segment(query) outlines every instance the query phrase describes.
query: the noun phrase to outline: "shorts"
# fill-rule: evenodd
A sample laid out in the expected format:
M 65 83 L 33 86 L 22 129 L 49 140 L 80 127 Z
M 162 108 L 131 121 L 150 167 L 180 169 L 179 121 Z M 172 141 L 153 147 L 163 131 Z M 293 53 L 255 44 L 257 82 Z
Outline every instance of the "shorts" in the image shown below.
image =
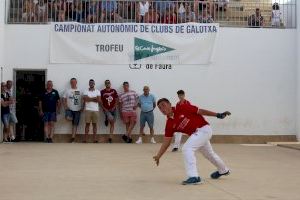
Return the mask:
M 135 122 L 137 121 L 137 115 L 135 111 L 131 111 L 133 112 L 122 112 L 123 121 L 124 123 Z
M 147 121 L 147 123 L 149 127 L 149 128 L 153 128 L 154 124 L 154 115 L 153 111 L 149 111 L 151 112 L 141 112 L 140 117 L 140 126 L 143 127 L 144 127 L 146 123 Z
M 9 125 L 10 117 L 10 113 L 6 113 L 8 114 L 1 114 L 1 120 L 5 127 L 8 127 Z
M 98 122 L 99 118 L 99 112 L 97 111 L 92 111 L 86 110 L 85 113 L 85 122 L 88 123 L 92 123 L 96 124 Z
M 17 124 L 18 122 L 17 118 L 15 114 L 16 113 L 10 113 L 9 123 L 13 124 Z
M 104 111 L 105 116 L 106 116 L 109 121 L 115 121 L 116 119 L 117 112 L 115 108 L 113 111 Z
M 56 122 L 57 121 L 56 112 L 46 112 L 43 114 L 42 121 L 46 123 L 49 122 Z
M 65 118 L 68 120 L 72 121 L 72 124 L 77 126 L 79 125 L 81 112 L 79 111 L 74 111 L 67 109 L 65 112 Z

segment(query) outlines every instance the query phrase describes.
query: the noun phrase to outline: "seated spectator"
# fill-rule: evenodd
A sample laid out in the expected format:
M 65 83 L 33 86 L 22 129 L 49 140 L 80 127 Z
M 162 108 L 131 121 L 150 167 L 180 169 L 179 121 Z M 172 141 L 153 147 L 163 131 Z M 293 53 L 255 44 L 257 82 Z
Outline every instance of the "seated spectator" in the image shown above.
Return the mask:
M 213 23 L 214 21 L 212 16 L 211 16 L 209 7 L 206 7 L 203 11 L 198 18 L 198 21 L 201 23 Z
M 139 22 L 143 23 L 145 20 L 145 15 L 147 14 L 149 10 L 149 6 L 150 6 L 148 1 L 140 1 L 142 2 L 138 2 L 137 11 L 137 22 Z
M 228 16 L 227 15 L 227 8 L 229 1 L 230 0 L 214 0 L 214 7 L 217 12 L 219 12 L 220 11 L 224 13 L 217 13 L 217 16 L 220 17 L 225 17 L 227 21 L 228 20 L 229 20 Z
M 254 14 L 250 16 L 249 15 L 248 22 L 248 26 L 253 27 L 260 27 L 264 26 L 264 18 L 262 16 L 259 8 L 256 8 L 255 14 Z
M 175 13 L 176 12 L 174 12 L 171 10 L 166 10 L 166 11 L 163 16 L 162 23 L 169 24 L 176 24 L 177 22 L 177 17 Z
M 121 18 L 119 14 L 117 12 L 117 4 L 116 0 L 103 0 L 101 6 L 102 11 L 101 16 L 101 20 L 99 21 L 104 22 L 104 21 L 108 22 L 112 22 L 112 21 L 116 22 L 120 22 Z
M 60 22 L 64 22 L 65 20 L 66 12 L 67 8 L 66 5 L 66 1 L 64 0 L 56 0 L 54 4 L 55 13 L 56 13 L 58 21 Z
M 91 1 L 87 7 L 87 23 L 96 23 L 98 20 L 99 6 L 98 2 L 95 0 L 92 1 L 92 3 Z
M 22 6 L 22 21 L 25 22 L 36 22 L 35 4 L 34 4 L 33 0 L 25 0 L 23 5 Z
M 76 12 L 75 14 L 74 0 L 66 0 L 66 14 L 67 20 L 73 21 L 75 20 Z
M 144 23 L 158 23 L 159 19 L 159 13 L 153 8 L 149 7 L 149 10 L 146 14 L 145 12 L 145 16 Z
M 274 3 L 272 7 L 271 23 L 272 27 L 280 27 L 281 25 L 281 16 L 282 14 L 280 10 L 279 5 L 278 3 Z
M 175 11 L 176 7 L 174 2 L 167 0 L 155 0 L 153 6 L 156 10 L 158 13 L 160 17 L 160 21 L 161 23 L 165 23 L 165 21 L 168 17 L 168 21 L 172 20 L 172 22 L 174 22 L 173 17 L 175 13 L 176 16 Z M 170 16 L 167 16 L 168 15 Z
M 75 21 L 80 22 L 82 21 L 83 15 L 83 6 L 81 1 L 80 0 L 76 0 L 74 5 L 75 17 Z
M 48 7 L 46 2 L 44 1 L 46 0 L 39 0 L 37 6 L 37 16 L 38 22 L 47 22 L 48 20 Z
M 192 8 L 192 5 L 190 3 L 186 2 L 184 5 L 184 3 L 180 3 L 177 13 L 178 13 L 178 21 L 179 23 L 194 22 L 196 17 L 195 18 L 195 13 Z

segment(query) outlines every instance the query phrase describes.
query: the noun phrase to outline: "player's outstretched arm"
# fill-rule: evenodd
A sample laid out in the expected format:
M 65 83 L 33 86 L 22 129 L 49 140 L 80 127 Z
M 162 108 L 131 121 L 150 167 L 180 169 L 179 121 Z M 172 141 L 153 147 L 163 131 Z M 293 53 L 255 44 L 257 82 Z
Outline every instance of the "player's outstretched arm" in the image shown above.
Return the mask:
M 228 111 L 226 111 L 222 113 L 216 113 L 208 110 L 200 109 L 198 110 L 198 114 L 205 116 L 211 116 L 216 117 L 220 119 L 224 119 L 227 115 L 228 116 L 232 114 Z
M 171 143 L 172 139 L 172 137 L 164 137 L 164 140 L 159 151 L 156 156 L 153 157 L 154 161 L 155 161 L 157 166 L 159 165 L 159 161 L 162 156 L 167 150 Z

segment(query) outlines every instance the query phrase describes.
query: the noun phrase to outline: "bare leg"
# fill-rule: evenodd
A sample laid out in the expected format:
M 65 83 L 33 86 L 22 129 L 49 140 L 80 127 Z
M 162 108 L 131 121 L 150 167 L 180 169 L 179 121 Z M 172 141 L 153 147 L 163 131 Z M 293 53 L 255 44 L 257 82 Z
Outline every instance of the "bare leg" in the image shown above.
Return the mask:
M 88 123 L 86 123 L 85 128 L 85 132 L 84 141 L 87 142 L 88 135 L 89 131 L 90 124 Z
M 93 129 L 93 139 L 95 143 L 97 141 L 96 137 L 97 129 L 97 124 L 96 123 L 92 123 Z

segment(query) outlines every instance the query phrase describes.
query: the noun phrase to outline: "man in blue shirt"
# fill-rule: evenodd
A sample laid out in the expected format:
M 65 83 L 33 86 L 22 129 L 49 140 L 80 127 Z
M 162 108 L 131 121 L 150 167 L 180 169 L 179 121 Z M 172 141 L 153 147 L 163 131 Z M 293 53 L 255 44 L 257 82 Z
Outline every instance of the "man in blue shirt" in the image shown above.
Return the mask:
M 140 134 L 139 139 L 135 142 L 138 144 L 142 144 L 142 136 L 145 135 L 144 130 L 144 129 L 146 122 L 147 122 L 150 129 L 151 140 L 149 141 L 154 144 L 156 143 L 154 139 L 154 127 L 153 129 L 154 123 L 154 117 L 153 110 L 155 109 L 156 105 L 156 101 L 155 97 L 151 94 L 150 93 L 149 94 L 150 90 L 148 86 L 144 86 L 143 91 L 145 92 L 139 97 L 139 101 L 138 105 L 141 109 L 140 118 Z

